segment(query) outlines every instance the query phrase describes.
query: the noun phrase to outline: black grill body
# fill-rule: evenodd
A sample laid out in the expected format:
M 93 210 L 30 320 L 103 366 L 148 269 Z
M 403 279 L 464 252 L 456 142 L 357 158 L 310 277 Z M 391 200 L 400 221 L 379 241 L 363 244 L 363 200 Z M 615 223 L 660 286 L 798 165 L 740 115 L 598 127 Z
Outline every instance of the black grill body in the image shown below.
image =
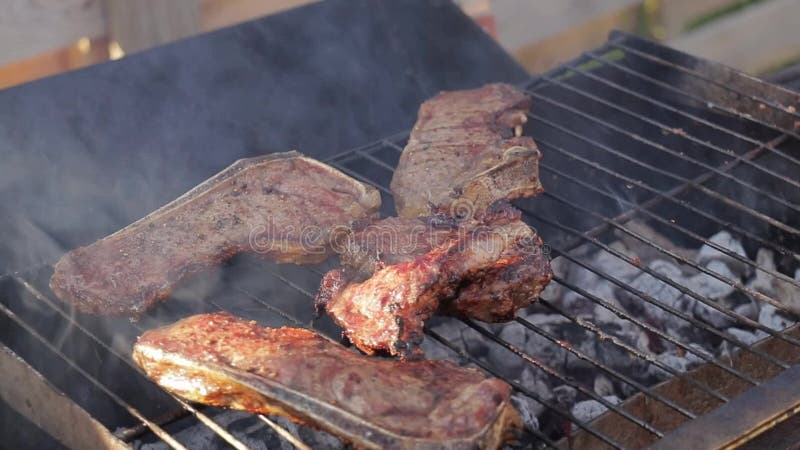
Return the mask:
M 533 136 L 542 150 L 544 195 L 515 203 L 557 256 L 582 264 L 581 247 L 604 249 L 615 234 L 628 233 L 630 220 L 645 222 L 680 246 L 699 247 L 715 232 L 725 228 L 742 240 L 749 256 L 765 246 L 780 255 L 776 273 L 790 278 L 797 266 L 800 247 L 800 172 L 798 94 L 630 35 L 614 32 L 606 45 L 544 74 L 529 77 L 448 2 L 328 2 L 221 31 L 85 70 L 0 92 L 0 149 L 16 175 L 0 190 L 2 242 L 2 341 L 69 397 L 123 439 L 160 446 L 208 432 L 210 445 L 280 446 L 281 439 L 273 427 L 256 427 L 264 418 L 185 404 L 152 385 L 130 362 L 130 347 L 140 332 L 197 313 L 223 309 L 270 326 L 307 326 L 336 338 L 339 331 L 328 318 L 315 319 L 312 300 L 321 276 L 335 261 L 308 267 L 278 265 L 245 256 L 189 281 L 139 322 L 80 315 L 58 302 L 46 286 L 55 260 L 67 249 L 95 240 L 148 213 L 242 156 L 297 148 L 381 189 L 384 216 L 395 213 L 387 187 L 420 102 L 440 90 L 464 88 L 495 81 L 513 82 L 533 96 L 533 107 L 524 133 Z M 486 353 L 506 351 L 589 398 L 598 398 L 580 374 L 561 372 L 499 337 L 503 327 L 440 318 L 486 342 L 479 350 L 459 347 L 431 328 L 428 337 L 449 351 L 451 358 L 509 380 L 519 393 L 544 403 L 548 415 L 561 418 L 596 443 L 612 447 L 635 446 L 542 398 L 489 363 Z M 633 371 L 627 374 L 590 357 L 591 370 L 606 372 L 689 421 L 706 413 L 651 389 Z M 712 334 L 774 369 L 763 377 L 785 371 L 799 359 L 744 344 L 702 321 L 686 318 L 693 330 Z M 555 311 L 595 338 L 598 345 L 618 347 L 646 365 L 655 362 L 609 337 L 611 332 L 562 309 L 546 298 L 533 308 Z M 640 444 L 666 436 L 680 421 L 667 427 L 610 403 L 611 415 L 644 434 Z M 706 363 L 749 386 L 763 381 L 742 368 L 709 358 Z M 684 336 L 671 336 L 631 312 L 616 310 L 626 320 L 679 347 Z M 522 444 L 554 445 L 565 430 L 528 429 Z M 674 286 L 686 295 L 754 328 L 742 317 L 685 286 Z M 581 352 L 533 323 L 517 320 L 529 333 L 542 335 L 553 345 Z M 610 299 L 589 295 L 582 286 L 556 279 L 557 283 L 613 310 Z M 798 347 L 798 336 L 760 327 L 774 339 Z M 700 390 L 724 405 L 731 398 L 699 380 Z M 617 279 L 617 284 L 642 302 L 659 304 Z M 739 291 L 763 304 L 780 302 L 738 286 Z M 329 442 L 303 427 L 296 434 L 314 443 Z M 669 259 L 671 250 L 650 242 L 649 246 Z M 601 266 L 585 268 L 609 279 Z

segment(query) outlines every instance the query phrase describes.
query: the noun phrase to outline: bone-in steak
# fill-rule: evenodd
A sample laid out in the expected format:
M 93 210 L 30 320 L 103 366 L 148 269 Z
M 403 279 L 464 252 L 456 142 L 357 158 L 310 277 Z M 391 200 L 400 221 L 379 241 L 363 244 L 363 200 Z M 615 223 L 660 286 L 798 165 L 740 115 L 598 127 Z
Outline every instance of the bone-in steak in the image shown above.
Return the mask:
M 447 361 L 424 361 L 404 362 L 367 358 L 351 351 L 308 330 L 292 328 L 272 329 L 222 313 L 193 316 L 166 327 L 146 332 L 134 346 L 133 358 L 153 380 L 166 389 L 192 401 L 260 413 L 281 415 L 330 432 L 360 448 L 379 449 L 451 449 L 498 448 L 520 425 L 518 413 L 510 403 L 510 386 L 496 378 L 488 378 L 476 370 L 459 367 Z
M 165 298 L 183 277 L 217 264 L 238 253 L 249 252 L 283 263 L 319 263 L 331 253 L 330 242 L 375 217 L 380 205 L 380 195 L 373 187 L 363 184 L 324 164 L 295 152 L 289 152 L 241 160 L 182 196 L 135 223 L 91 245 L 70 251 L 57 264 L 49 285 L 59 298 L 76 306 L 80 311 L 105 315 L 139 315 L 157 300 Z
M 341 257 L 342 268 L 329 272 L 324 278 L 316 300 L 344 330 L 345 334 L 359 349 L 371 354 L 379 350 L 403 357 L 419 357 L 424 323 L 435 312 L 493 322 L 510 320 L 516 311 L 536 300 L 552 276 L 548 257 L 543 250 L 541 239 L 520 219 L 518 211 L 506 203 L 493 207 L 478 219 L 459 220 L 443 216 L 423 218 L 389 218 L 374 223 L 352 236 Z
M 505 84 L 490 84 L 478 89 L 444 92 L 423 103 L 420 108 L 417 121 L 403 151 L 391 183 L 391 189 L 399 215 L 407 217 L 426 216 L 443 211 L 456 215 L 480 212 L 498 200 L 533 196 L 543 192 L 539 177 L 538 162 L 541 156 L 532 138 L 520 136 L 531 99 L 512 86 Z

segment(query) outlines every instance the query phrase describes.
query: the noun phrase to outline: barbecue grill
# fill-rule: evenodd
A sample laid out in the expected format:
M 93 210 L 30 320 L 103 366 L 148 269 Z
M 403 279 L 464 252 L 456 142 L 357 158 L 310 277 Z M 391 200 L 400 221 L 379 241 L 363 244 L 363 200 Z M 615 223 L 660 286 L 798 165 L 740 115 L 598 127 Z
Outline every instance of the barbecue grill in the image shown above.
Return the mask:
M 790 275 L 800 262 L 800 94 L 625 33 L 613 32 L 604 46 L 521 84 L 534 101 L 524 133 L 534 137 L 543 152 L 542 173 L 545 195 L 515 203 L 556 256 L 603 278 L 642 304 L 650 305 L 682 321 L 690 332 L 711 336 L 710 342 L 733 349 L 726 357 L 718 357 L 614 301 L 557 274 L 553 281 L 650 336 L 702 361 L 698 368 L 683 372 L 615 334 L 609 327 L 565 307 L 547 294 L 527 312 L 558 314 L 594 346 L 619 352 L 637 363 L 626 370 L 587 350 L 586 342 L 572 341 L 522 314 L 511 323 L 542 339 L 543 348 L 523 348 L 502 332 L 511 324 L 489 325 L 468 320 L 438 318 L 426 329 L 428 340 L 450 359 L 479 368 L 510 383 L 518 395 L 542 404 L 541 427 L 527 426 L 520 446 L 591 448 L 640 448 L 650 445 L 663 448 L 713 447 L 775 443 L 776 437 L 799 440 L 796 414 L 800 407 L 800 327 L 775 330 L 647 266 L 609 243 L 622 234 L 661 256 L 733 287 L 738 294 L 782 311 L 787 320 L 799 320 L 776 296 L 769 296 L 714 271 L 632 227 L 633 223 L 645 223 L 682 248 L 706 245 L 750 268 L 780 279 L 797 290 L 800 283 Z M 315 318 L 312 300 L 322 274 L 336 265 L 334 260 L 312 267 L 279 265 L 246 256 L 188 283 L 139 322 L 79 315 L 57 300 L 46 286 L 53 269 L 49 262 L 0 277 L 4 351 L 0 355 L 1 395 L 12 407 L 35 421 L 57 439 L 70 445 L 123 447 L 128 443 L 177 448 L 193 444 L 192 435 L 214 436 L 204 444 L 245 448 L 289 442 L 299 448 L 326 442 L 320 433 L 273 418 L 192 405 L 162 391 L 143 376 L 128 356 L 136 335 L 195 313 L 223 310 L 273 326 L 308 326 L 336 339 L 339 331 L 327 317 Z M 584 257 L 590 249 L 605 251 L 743 327 L 760 331 L 767 337 L 753 345 L 628 283 Z M 394 214 L 388 183 L 409 133 L 401 132 L 327 158 L 328 163 L 357 178 L 377 186 L 383 195 L 382 214 Z M 490 356 L 500 353 L 519 360 L 555 384 L 571 386 L 580 398 L 595 400 L 609 411 L 592 421 L 584 420 L 560 403 L 505 373 Z M 707 238 L 724 229 L 739 239 L 750 256 L 763 247 L 779 255 L 776 267 L 766 267 Z M 588 381 L 600 372 L 630 395 L 622 404 L 598 394 Z M 552 365 L 542 354 L 548 345 L 583 363 L 579 372 Z M 671 375 L 659 385 L 649 385 L 634 372 L 653 366 Z M 453 341 L 452 329 L 469 339 Z

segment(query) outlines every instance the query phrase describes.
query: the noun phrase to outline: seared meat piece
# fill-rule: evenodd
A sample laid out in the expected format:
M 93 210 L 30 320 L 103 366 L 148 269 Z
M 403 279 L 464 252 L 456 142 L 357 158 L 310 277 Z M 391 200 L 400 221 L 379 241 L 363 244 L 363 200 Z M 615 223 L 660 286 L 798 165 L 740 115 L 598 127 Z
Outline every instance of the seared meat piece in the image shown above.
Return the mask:
M 381 220 L 352 235 L 350 243 L 341 257 L 343 268 L 329 272 L 324 278 L 316 300 L 344 330 L 346 336 L 359 348 L 369 354 L 381 351 L 406 358 L 420 356 L 424 322 L 436 312 L 494 322 L 510 320 L 518 309 L 526 306 L 536 299 L 552 277 L 548 256 L 544 254 L 541 239 L 520 219 L 518 210 L 506 204 L 490 209 L 482 218 L 463 221 L 442 216 L 423 218 L 392 218 Z
M 390 184 L 399 215 L 404 217 L 429 216 L 438 211 L 445 211 L 452 215 L 462 215 L 466 212 L 480 212 L 498 200 L 533 196 L 542 192 L 538 164 L 541 155 L 532 139 L 520 136 L 530 104 L 530 99 L 514 87 L 506 84 L 490 84 L 478 89 L 441 93 L 421 105 L 417 120 Z
M 296 152 L 289 152 L 241 160 L 177 199 L 131 225 L 91 245 L 70 251 L 57 264 L 49 286 L 64 301 L 74 304 L 80 311 L 105 315 L 139 315 L 155 302 L 166 297 L 177 283 L 186 276 L 219 263 L 238 253 L 249 252 L 283 263 L 319 263 L 328 257 L 332 241 L 351 231 L 352 226 L 364 225 L 377 214 L 380 204 L 380 195 L 373 187 L 365 185 L 326 165 Z
M 276 414 L 332 433 L 360 448 L 379 449 L 448 449 L 497 448 L 521 426 L 519 416 L 510 401 L 510 386 L 498 379 L 490 378 L 473 369 L 461 368 L 447 361 L 400 362 L 363 357 L 308 330 L 292 328 L 271 329 L 224 313 L 193 316 L 166 327 L 145 332 L 134 346 L 133 358 L 157 384 L 189 400 L 211 405 L 267 414 Z

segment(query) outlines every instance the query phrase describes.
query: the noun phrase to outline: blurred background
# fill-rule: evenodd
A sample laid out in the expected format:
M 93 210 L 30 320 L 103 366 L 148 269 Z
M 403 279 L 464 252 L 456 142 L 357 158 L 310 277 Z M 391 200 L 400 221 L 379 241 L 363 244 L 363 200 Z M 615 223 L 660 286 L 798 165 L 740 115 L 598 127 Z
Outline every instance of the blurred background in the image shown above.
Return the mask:
M 609 30 L 618 29 L 639 33 L 693 54 L 724 63 L 749 73 L 757 75 L 784 70 L 800 62 L 800 33 L 795 32 L 800 19 L 800 0 L 458 0 L 458 4 L 528 70 L 538 72 L 571 58 L 604 42 Z M 0 18 L 0 89 L 65 71 L 123 57 L 127 54 L 185 37 L 275 13 L 312 2 L 307 0 L 5 0 Z

